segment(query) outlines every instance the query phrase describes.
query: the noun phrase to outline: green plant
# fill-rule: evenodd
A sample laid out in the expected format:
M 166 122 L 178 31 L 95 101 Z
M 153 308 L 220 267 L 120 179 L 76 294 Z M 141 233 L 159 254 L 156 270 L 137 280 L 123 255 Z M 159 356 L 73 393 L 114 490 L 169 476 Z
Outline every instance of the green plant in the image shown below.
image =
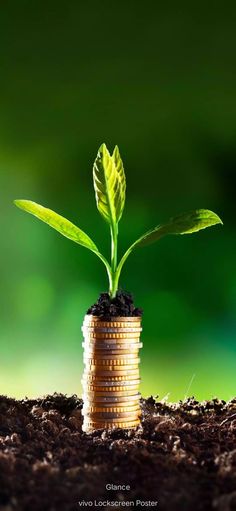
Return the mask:
M 131 245 L 124 254 L 120 261 L 117 260 L 118 236 L 118 225 L 123 213 L 125 203 L 126 191 L 126 182 L 123 164 L 120 155 L 118 147 L 116 146 L 111 156 L 105 144 L 102 144 L 99 150 L 93 166 L 93 178 L 97 207 L 100 213 L 110 228 L 111 240 L 111 259 L 110 263 L 97 247 L 90 237 L 78 227 L 65 218 L 51 210 L 29 200 L 15 200 L 14 202 L 18 207 L 40 219 L 66 237 L 90 250 L 98 256 L 104 264 L 106 268 L 109 280 L 109 293 L 111 297 L 115 296 L 118 289 L 121 271 L 124 264 L 128 257 L 135 248 L 147 245 L 157 241 L 162 237 L 169 234 L 189 234 L 222 222 L 218 215 L 211 211 L 206 209 L 200 209 L 181 214 L 169 220 L 166 224 L 157 226 L 153 229 L 149 230 Z

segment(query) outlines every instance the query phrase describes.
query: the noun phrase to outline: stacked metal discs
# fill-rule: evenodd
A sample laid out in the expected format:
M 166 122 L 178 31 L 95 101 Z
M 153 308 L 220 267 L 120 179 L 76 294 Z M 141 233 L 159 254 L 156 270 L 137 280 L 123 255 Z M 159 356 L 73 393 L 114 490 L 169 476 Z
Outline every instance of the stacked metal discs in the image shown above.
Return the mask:
M 108 322 L 102 318 L 87 314 L 84 319 L 82 330 L 84 338 L 83 346 L 85 367 L 82 380 L 83 390 L 83 406 L 82 413 L 84 417 L 83 431 L 90 432 L 99 428 L 130 428 L 135 427 L 140 423 L 139 386 L 140 382 L 139 371 L 139 349 L 143 346 L 140 342 L 141 322 L 141 317 L 116 317 Z

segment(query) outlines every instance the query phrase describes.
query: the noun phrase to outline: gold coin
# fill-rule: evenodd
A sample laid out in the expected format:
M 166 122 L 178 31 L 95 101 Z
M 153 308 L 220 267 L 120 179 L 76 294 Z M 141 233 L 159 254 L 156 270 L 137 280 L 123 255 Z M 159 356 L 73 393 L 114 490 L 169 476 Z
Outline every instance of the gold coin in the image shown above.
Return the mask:
M 87 329 L 83 329 L 82 332 L 84 337 L 89 339 L 94 337 L 95 338 L 108 339 L 112 338 L 116 339 L 120 338 L 123 339 L 129 337 L 139 338 L 142 330 L 140 329 L 125 329 L 119 329 L 111 331 L 111 329 L 107 329 L 103 333 L 102 329 L 97 330 L 91 329 L 92 330 Z
M 143 343 L 138 339 L 133 340 L 131 339 L 127 339 L 124 343 L 124 340 L 116 339 L 117 340 L 111 339 L 112 340 L 106 339 L 107 340 L 96 339 L 92 339 L 84 338 L 82 341 L 82 346 L 87 350 L 93 350 L 98 349 L 107 350 L 109 354 L 111 349 L 115 349 L 115 350 L 119 349 L 120 352 L 121 348 L 123 350 L 132 348 L 138 350 Z
M 110 366 L 98 364 L 99 365 L 92 365 L 88 363 L 84 362 L 84 372 L 85 374 L 89 374 L 92 376 L 100 375 L 100 376 L 104 374 L 108 376 L 122 376 L 126 374 L 128 375 L 126 376 L 131 376 L 134 374 L 139 372 L 139 364 L 119 365 L 121 366 L 112 365 Z
M 116 332 L 115 331 L 111 332 L 104 332 L 91 330 L 91 331 L 87 330 L 83 330 L 83 338 L 92 340 L 94 338 L 102 341 L 112 339 L 123 339 L 130 338 L 139 339 L 141 334 L 141 329 L 139 332 L 130 330 L 126 332 L 121 332 L 120 329 Z
M 83 380 L 85 381 L 98 382 L 102 381 L 107 382 L 123 382 L 128 381 L 126 382 L 136 381 L 140 381 L 140 376 L 139 371 L 137 371 L 131 375 L 127 374 L 118 376 L 116 375 L 93 374 L 84 371 L 83 376 Z
M 142 318 L 141 316 L 113 316 L 112 319 L 110 318 L 106 320 L 100 316 L 96 316 L 87 314 L 84 318 L 85 323 L 86 321 L 91 322 L 91 321 L 97 323 L 97 322 L 112 323 L 112 324 L 115 322 L 126 322 L 131 323 L 137 321 L 135 322 L 139 322 L 143 319 Z
M 104 418 L 100 420 L 95 419 L 97 418 L 83 417 L 84 428 L 88 428 L 88 427 L 92 430 L 103 428 L 101 429 L 110 429 L 123 428 L 128 429 L 133 427 L 137 427 L 140 423 L 140 418 L 136 418 L 131 421 L 132 420 L 126 421 L 127 420 L 121 418 L 117 420 L 113 421 L 109 419 Z M 82 428 L 85 432 L 86 430 Z M 89 424 L 89 426 L 86 425 Z
M 83 403 L 84 402 L 91 402 L 95 404 L 100 402 L 103 406 L 103 403 L 111 406 L 114 404 L 115 406 L 121 403 L 123 404 L 126 403 L 128 405 L 134 401 L 140 401 L 140 393 L 133 393 L 133 395 L 117 396 L 110 396 L 105 393 L 99 393 L 99 395 L 96 394 L 98 393 L 92 392 L 84 392 L 82 396 Z
M 138 371 L 139 366 L 140 365 L 136 364 L 125 366 L 115 366 L 117 365 L 111 366 L 107 366 L 103 367 L 103 366 L 94 365 L 86 364 L 86 371 L 92 374 L 97 373 L 95 374 L 108 375 L 123 375 L 127 374 L 127 375 L 135 373 Z
M 86 389 L 86 385 L 103 386 L 125 386 L 137 384 L 140 384 L 141 380 L 141 378 L 136 377 L 136 379 L 121 379 L 117 377 L 114 379 L 108 379 L 110 380 L 104 379 L 99 379 L 83 378 L 81 381 L 85 389 Z
M 124 377 L 120 376 L 120 377 L 116 376 L 112 377 L 106 376 L 98 376 L 100 375 L 95 376 L 89 375 L 91 374 L 84 373 L 82 379 L 83 381 L 89 383 L 89 384 L 104 385 L 102 384 L 107 385 L 114 386 L 118 384 L 119 385 L 126 385 L 130 384 L 139 383 L 141 380 L 139 373 L 135 374 L 136 375 L 129 376 L 125 375 Z
M 119 361 L 127 361 L 127 363 L 122 365 L 132 365 L 134 361 L 136 364 L 140 364 L 136 361 L 139 360 L 138 353 L 132 353 L 133 356 L 129 359 L 125 358 L 126 354 L 113 353 L 107 352 L 105 356 L 109 357 L 108 358 L 104 358 L 104 356 L 105 352 L 97 352 L 89 353 L 85 352 L 84 355 L 83 359 L 84 363 L 89 363 L 94 360 L 98 366 L 99 365 L 120 365 Z M 120 356 L 123 356 L 124 354 L 124 358 L 121 359 Z M 103 361 L 109 361 L 104 364 L 103 363 Z M 115 356 L 118 358 L 113 358 L 113 356 Z M 111 360 L 112 364 L 109 363 Z M 116 363 L 118 360 L 117 364 Z M 96 364 L 91 364 L 94 365 Z
M 135 393 L 139 391 L 140 381 L 137 382 L 139 383 L 127 382 L 122 382 L 118 381 L 114 382 L 94 382 L 91 381 L 87 382 L 82 381 L 83 392 L 87 394 L 87 392 L 91 391 L 96 393 L 101 391 L 104 392 L 108 391 L 110 392 L 109 389 L 114 389 L 114 392 L 119 391 L 124 391 L 124 395 L 128 395 L 125 391 L 134 391 L 133 393 Z M 110 393 L 108 394 L 111 395 Z
M 130 338 L 139 339 L 140 335 L 140 332 L 131 332 L 121 333 L 120 331 L 116 332 L 100 332 L 90 331 L 86 330 L 86 335 L 84 336 L 89 338 L 104 339 L 125 339 Z
M 117 413 L 128 412 L 140 412 L 140 407 L 138 403 L 134 403 L 133 405 L 127 406 L 99 406 L 89 405 L 83 406 L 83 410 L 89 413 L 96 412 L 100 413 L 101 412 Z
M 138 384 L 130 386 L 131 385 L 123 386 L 118 385 L 114 386 L 99 386 L 86 384 L 85 386 L 87 390 L 102 392 L 112 392 L 114 396 L 115 394 L 113 393 L 124 391 L 126 396 L 128 391 L 138 391 L 140 385 Z
M 140 358 L 135 357 L 128 359 L 117 359 L 119 358 L 114 359 L 108 358 L 110 359 L 96 358 L 90 358 L 84 357 L 84 362 L 88 367 L 93 366 L 100 368 L 111 367 L 115 366 L 124 367 L 124 368 L 129 365 L 135 365 L 138 367 L 140 360 Z
M 92 403 L 93 405 L 102 406 L 106 405 L 111 406 L 129 406 L 129 404 L 135 402 L 135 401 L 139 403 L 140 401 L 140 394 L 139 392 L 135 394 L 126 396 L 110 396 L 106 394 L 105 396 L 98 396 L 96 392 L 89 392 L 83 394 L 82 397 L 84 403 Z
M 112 418 L 119 418 L 119 415 L 115 415 L 117 414 L 126 413 L 130 412 L 129 413 L 132 418 L 134 414 L 136 414 L 136 418 L 141 414 L 141 410 L 139 406 L 137 405 L 129 408 L 125 406 L 121 407 L 101 407 L 103 406 L 98 407 L 90 406 L 86 408 L 83 408 L 83 416 L 86 416 L 91 418 L 94 417 L 104 417 L 103 414 L 110 413 Z M 110 416 L 105 415 L 105 418 Z M 93 416 L 94 413 L 98 415 Z
M 127 319 L 129 318 L 123 319 L 116 318 L 118 319 L 113 321 L 108 319 L 107 322 L 105 319 L 97 321 L 94 317 L 92 321 L 88 321 L 84 319 L 83 324 L 83 325 L 88 326 L 100 327 L 98 326 L 107 327 L 115 327 L 120 326 L 118 327 L 123 327 L 127 325 L 128 327 L 137 326 L 135 325 L 141 326 L 142 321 L 138 318 L 134 318 L 133 322 Z
M 121 354 L 112 355 L 112 359 L 109 353 L 107 354 L 100 353 L 96 354 L 96 358 L 95 359 L 93 355 L 91 356 L 90 354 L 84 353 L 84 357 L 87 361 L 87 359 L 91 359 L 98 363 L 97 361 L 100 360 L 111 360 L 113 364 L 113 360 L 117 360 L 120 361 L 124 360 L 125 361 L 138 359 L 138 351 L 137 349 L 137 354 L 135 355 L 132 353 L 125 354 L 121 353 Z
M 137 413 L 139 417 L 141 410 L 139 404 L 134 405 L 129 407 L 125 406 L 115 406 L 105 407 L 101 405 L 102 406 L 97 406 L 89 405 L 88 407 L 84 408 L 83 409 L 83 415 L 91 416 L 92 413 L 100 413 L 98 414 L 105 413 L 109 413 L 113 414 L 113 417 L 116 417 L 115 413 L 125 413 L 129 412 L 132 417 L 134 413 Z
M 103 356 L 105 355 L 109 357 L 110 358 L 114 356 L 120 357 L 121 356 L 129 355 L 133 355 L 133 359 L 138 358 L 139 353 L 138 350 L 133 350 L 129 349 L 129 351 L 127 350 L 123 350 L 116 349 L 112 350 L 93 350 L 95 351 L 84 350 L 84 357 L 88 357 L 95 358 L 99 357 L 98 360 L 103 360 Z
M 136 391 L 132 393 L 140 392 L 139 391 L 139 389 L 141 380 L 140 378 L 137 380 L 119 381 L 104 381 L 92 381 L 82 380 L 83 390 L 86 395 L 89 390 L 96 393 L 102 391 L 101 387 L 105 389 L 104 392 L 106 392 L 108 386 L 109 387 L 120 387 L 119 390 L 120 391 L 130 390 L 131 392 L 136 386 Z M 88 389 L 87 386 L 94 387 L 94 389 Z M 124 393 L 125 396 L 128 393 Z
M 134 413 L 134 412 L 131 414 L 127 412 L 125 412 L 118 414 L 116 413 L 114 414 L 103 412 L 95 414 L 95 413 L 88 414 L 90 415 L 85 415 L 84 419 L 85 419 L 99 423 L 100 422 L 104 422 L 105 420 L 111 423 L 120 422 L 133 422 L 139 419 L 140 415 L 140 413 Z
M 103 321 L 97 322 L 92 322 L 84 321 L 82 327 L 83 328 L 95 328 L 93 329 L 102 328 L 116 328 L 114 329 L 121 328 L 143 328 L 141 327 L 141 323 L 140 321 L 130 322 L 126 322 L 122 321 L 118 322 L 107 322 Z
M 140 396 L 136 394 L 140 394 L 139 393 L 137 389 L 133 391 L 133 394 L 127 394 L 127 392 L 124 392 L 124 395 L 118 396 L 111 394 L 111 392 L 102 394 L 106 394 L 102 396 L 103 401 L 106 405 L 113 406 L 118 406 L 119 403 L 127 402 L 126 406 L 128 406 L 134 402 L 139 402 L 140 400 Z M 88 403 L 93 405 L 98 403 L 98 407 L 100 404 L 101 396 L 98 395 L 96 391 L 88 391 L 90 392 L 94 392 L 94 395 L 90 394 L 84 390 L 83 393 L 83 404 Z M 105 399 L 109 397 L 109 400 Z M 103 407 L 103 402 L 102 405 Z
M 88 417 L 83 417 L 83 420 L 84 424 L 88 423 L 89 422 L 95 424 L 92 429 L 98 429 L 102 427 L 104 428 L 102 429 L 114 428 L 112 427 L 120 428 L 122 427 L 127 429 L 131 427 L 137 426 L 140 422 L 140 418 L 136 417 L 131 420 L 126 421 L 125 417 L 124 419 L 121 418 L 113 420 L 112 420 L 108 418 L 102 418 L 98 420 L 99 419 Z M 123 426 L 120 425 L 123 424 Z M 132 424 L 133 426 L 130 425 Z
M 120 392 L 124 392 L 123 396 L 124 395 L 131 395 L 131 391 L 134 392 L 140 391 L 139 390 L 139 385 L 133 386 L 124 386 L 122 387 L 118 385 L 115 387 L 111 386 L 97 387 L 93 385 L 89 385 L 83 390 L 93 391 L 97 393 L 101 392 L 105 392 L 109 395 L 119 395 L 116 393 Z M 130 392 L 130 394 L 127 393 Z
M 126 364 L 119 364 L 119 360 L 118 359 L 109 361 L 109 360 L 105 361 L 105 365 L 102 360 L 103 359 L 97 360 L 95 360 L 95 364 L 91 363 L 90 360 L 86 359 L 84 360 L 84 364 L 85 362 L 87 368 L 93 370 L 104 370 L 125 370 L 132 369 L 136 366 L 138 369 L 139 364 L 136 358 L 132 359 L 129 359 L 128 363 L 126 360 Z M 113 363 L 108 363 L 111 362 Z
M 85 325 L 89 326 L 93 325 L 96 327 L 116 327 L 117 323 L 122 327 L 127 324 L 128 327 L 131 327 L 137 324 L 139 327 L 141 324 L 143 322 L 137 319 L 134 321 L 128 321 L 126 317 L 126 320 L 113 321 L 108 319 L 109 320 L 104 319 L 104 318 L 99 321 L 94 320 L 94 319 L 90 321 L 84 318 L 83 325 Z
M 124 423 L 128 424 L 127 428 L 131 422 L 132 423 L 133 423 L 137 421 L 140 421 L 140 416 L 137 415 L 126 419 L 126 418 L 121 416 L 119 417 L 109 418 L 111 417 L 105 416 L 107 417 L 102 417 L 102 414 L 100 414 L 101 415 L 100 417 L 92 416 L 84 416 L 83 419 L 84 422 L 93 422 L 97 424 L 102 424 L 106 423 L 115 424 Z
M 82 379 L 81 382 L 85 391 L 86 391 L 86 386 L 89 385 L 97 388 L 102 387 L 106 388 L 107 387 L 133 387 L 136 385 L 140 385 L 142 379 L 138 378 L 135 380 L 108 380 L 110 381 L 104 380 L 98 380 Z
M 124 386 L 122 387 L 118 385 L 115 387 L 107 387 L 109 386 L 101 387 L 97 387 L 93 385 L 89 385 L 85 387 L 87 389 L 83 388 L 84 392 L 88 392 L 90 391 L 95 392 L 98 396 L 100 392 L 101 393 L 112 396 L 130 396 L 135 393 L 139 391 L 139 385 L 135 386 Z
M 132 343 L 134 342 L 120 344 L 119 342 L 111 344 L 107 343 L 108 344 L 100 343 L 89 343 L 85 342 L 87 343 L 82 343 L 82 346 L 85 350 L 87 353 L 87 350 L 93 351 L 102 350 L 107 352 L 108 353 L 120 353 L 120 350 L 128 350 L 128 354 L 132 352 L 132 350 L 136 350 L 143 347 L 143 343 Z M 115 352 L 110 350 L 116 350 Z
M 83 394 L 82 398 L 84 403 L 85 403 L 85 401 L 93 404 L 98 402 L 98 403 L 102 401 L 113 406 L 113 402 L 115 406 L 119 403 L 124 402 L 122 401 L 127 401 L 127 405 L 128 405 L 134 401 L 140 401 L 140 394 L 137 390 L 132 393 L 134 394 L 130 394 L 124 393 L 124 395 L 118 396 L 114 396 L 110 393 L 102 393 L 103 395 L 102 396 L 98 395 L 96 391 L 91 391 L 87 392 L 86 390 L 83 390 Z
M 110 388 L 115 388 L 119 387 L 123 389 L 123 388 L 131 390 L 136 387 L 138 391 L 141 382 L 141 378 L 137 380 L 129 380 L 125 381 L 117 380 L 119 381 L 89 380 L 81 380 L 84 392 L 87 392 L 88 387 L 94 387 L 94 389 L 89 390 L 100 391 L 101 387 L 105 389 Z
M 124 422 L 110 423 L 106 421 L 102 423 L 90 422 L 84 421 L 84 425 L 83 423 L 82 428 L 83 431 L 88 433 L 99 429 L 119 429 L 117 428 L 124 429 L 130 429 L 135 428 L 140 425 L 140 420 L 138 419 L 139 420 L 128 422 Z
M 140 337 L 140 333 L 131 332 L 123 333 L 109 333 L 111 334 L 106 333 L 100 334 L 102 333 L 90 332 L 83 333 L 83 338 L 89 342 L 93 342 L 97 341 L 98 342 L 108 343 L 113 341 L 114 342 L 133 342 L 129 339 L 134 339 L 133 343 L 134 342 L 139 342 Z
M 107 419 L 111 422 L 117 422 L 117 418 L 118 419 L 137 420 L 140 415 L 140 409 L 135 411 L 127 412 L 91 412 L 87 413 L 86 411 L 82 409 L 82 415 L 87 417 L 93 420 L 94 419 L 99 422 L 101 420 Z
M 94 337 L 84 336 L 83 343 L 84 341 L 85 346 L 91 346 L 93 347 L 95 345 L 106 348 L 108 346 L 120 345 L 122 346 L 126 344 L 133 344 L 137 345 L 140 343 L 140 339 L 141 338 L 132 336 L 133 337 L 126 337 L 122 338 L 118 337 L 108 337 L 104 338 Z
M 94 397 L 86 392 L 84 392 L 82 397 L 83 399 L 83 406 L 89 404 L 89 405 L 98 406 L 129 406 L 133 404 L 134 403 L 139 403 L 140 401 L 140 397 L 136 390 L 136 393 L 132 396 L 133 395 L 119 396 L 117 397 L 110 394 L 101 397 L 96 395 L 96 393 Z
M 96 391 L 101 391 L 101 387 L 105 389 L 105 391 L 108 387 L 111 388 L 119 387 L 118 391 L 119 390 L 124 390 L 124 388 L 127 390 L 131 390 L 135 388 L 136 387 L 139 392 L 139 388 L 141 379 L 137 380 L 119 381 L 96 381 L 92 381 L 82 380 L 82 382 L 83 388 L 86 393 L 87 390 Z M 93 387 L 93 388 L 88 389 L 88 386 Z
M 89 356 L 93 358 L 94 357 L 103 359 L 105 357 L 110 358 L 112 357 L 110 356 L 119 358 L 128 356 L 137 357 L 139 353 L 139 349 L 121 350 L 117 349 L 101 350 L 86 350 L 88 349 L 84 350 L 84 356 Z
M 134 401 L 121 403 L 99 403 L 87 402 L 83 404 L 83 410 L 85 410 L 89 412 L 92 411 L 108 411 L 112 412 L 127 411 L 140 410 L 140 406 L 139 400 Z
M 92 366 L 88 364 L 86 364 L 84 368 L 84 372 L 89 375 L 94 376 L 98 375 L 99 376 L 104 375 L 109 377 L 118 376 L 126 376 L 124 375 L 131 376 L 139 372 L 139 365 L 125 366 Z
M 86 367 L 85 366 L 83 375 L 84 374 L 96 379 L 101 380 L 103 379 L 107 381 L 120 381 L 136 379 L 140 378 L 140 373 L 138 365 L 137 367 L 133 366 L 134 368 L 133 370 L 129 369 L 125 370 L 125 366 L 120 366 L 122 370 L 105 370 L 99 370 L 99 369 L 91 371 Z
M 118 359 L 120 358 L 112 359 L 92 358 L 84 357 L 84 362 L 92 367 L 100 367 L 104 366 L 108 367 L 115 366 L 125 366 L 134 365 L 138 366 L 140 359 L 136 357 L 131 358 L 127 359 Z
M 101 351 L 89 352 L 84 352 L 84 359 L 86 360 L 89 358 L 99 361 L 100 360 L 128 360 L 126 357 L 127 355 L 131 355 L 133 356 L 128 359 L 132 361 L 138 359 L 140 355 L 137 351 L 133 352 L 125 352 L 116 350 L 108 351 L 110 352 L 99 350 Z M 123 358 L 121 359 L 120 357 L 125 357 Z M 113 357 L 117 357 L 118 358 L 113 358 Z M 106 357 L 108 358 L 103 358 Z
M 142 379 L 138 378 L 134 380 L 119 380 L 121 379 L 115 380 L 100 380 L 82 379 L 81 381 L 84 389 L 86 390 L 86 385 L 90 385 L 97 387 L 118 387 L 116 386 L 125 387 L 137 385 L 140 385 L 141 380 Z
M 83 417 L 83 423 L 97 424 L 101 424 L 103 423 L 107 425 L 108 423 L 113 424 L 117 424 L 122 423 L 127 425 L 128 426 L 132 423 L 139 423 L 141 415 L 140 416 L 133 418 L 132 417 L 125 419 L 127 418 L 112 418 L 114 419 L 105 418 L 99 417 L 101 418 L 94 418 L 87 416 Z
M 111 392 L 107 392 L 107 388 L 105 391 L 101 391 L 101 389 L 98 390 L 88 390 L 84 391 L 83 398 L 84 401 L 91 399 L 95 401 L 100 399 L 103 398 L 107 400 L 115 400 L 116 398 L 125 400 L 130 398 L 134 398 L 138 395 L 140 399 L 141 396 L 139 391 L 138 393 L 138 389 L 127 390 L 125 391 L 123 390 Z
M 140 375 L 138 370 L 135 371 L 130 374 L 126 372 L 118 372 L 114 372 L 112 375 L 110 371 L 106 372 L 104 371 L 102 372 L 96 373 L 92 373 L 85 371 L 84 370 L 83 377 L 83 378 L 88 380 L 95 381 L 104 381 L 108 382 L 117 381 L 131 381 L 140 379 Z
M 118 323 L 122 325 L 127 323 L 129 325 L 136 323 L 140 324 L 142 322 L 142 318 L 140 317 L 132 317 L 132 321 L 129 317 L 117 317 L 113 319 L 107 319 L 95 317 L 91 317 L 85 316 L 83 322 L 84 324 L 88 324 L 103 325 L 107 326 L 111 325 L 112 326 L 117 324 Z
M 96 378 L 97 377 L 101 379 L 101 375 L 107 377 L 104 379 L 112 379 L 116 377 L 122 377 L 123 380 L 125 377 L 129 377 L 127 378 L 131 380 L 134 375 L 139 375 L 139 368 L 138 366 L 132 370 L 125 370 L 125 366 L 120 366 L 122 370 L 117 371 L 111 370 L 105 370 L 106 366 L 103 368 L 98 368 L 96 365 L 96 369 L 92 370 L 90 370 L 90 366 L 85 366 L 83 374 L 92 378 Z
M 125 350 L 125 345 L 134 345 L 134 347 L 138 347 L 138 346 L 141 342 L 140 343 L 140 338 L 107 338 L 105 339 L 95 338 L 84 336 L 84 338 L 82 344 L 86 347 L 90 347 L 92 348 L 97 347 L 101 348 L 106 349 L 110 347 L 111 349 L 119 345 L 119 346 L 124 347 Z
M 103 370 L 110 371 L 119 371 L 133 369 L 138 369 L 139 367 L 139 359 L 135 358 L 134 359 L 124 360 L 120 361 L 119 359 L 109 360 L 108 359 L 104 361 L 103 359 L 85 359 L 83 360 L 86 370 L 91 372 L 98 371 L 98 372 Z
M 139 349 L 143 345 L 140 343 L 137 344 L 133 343 L 120 344 L 118 341 L 118 343 L 102 345 L 99 343 L 92 344 L 84 346 L 84 343 L 82 343 L 83 349 L 84 347 L 83 354 L 85 359 L 89 357 L 98 359 L 97 358 L 98 355 L 102 360 L 104 355 L 108 356 L 109 358 L 113 360 L 113 355 L 124 356 L 127 354 L 133 355 L 132 360 L 136 358 L 140 355 Z
M 112 344 L 88 343 L 84 343 L 83 341 L 82 345 L 84 348 L 84 354 L 88 354 L 105 355 L 109 356 L 110 355 L 122 355 L 129 354 L 131 355 L 135 353 L 138 354 L 139 352 L 140 344 L 142 348 L 143 343 L 131 343 L 121 344 L 117 343 L 110 345 Z
M 93 377 L 98 376 L 103 376 L 103 375 L 108 377 L 121 376 L 131 376 L 139 373 L 139 365 L 134 366 L 133 364 L 132 369 L 128 369 L 127 366 L 119 366 L 118 365 L 119 369 L 117 369 L 117 366 L 91 366 L 87 363 L 84 367 L 84 373 Z
M 97 367 L 99 371 L 99 369 L 105 369 L 108 367 L 114 367 L 118 366 L 119 368 L 123 368 L 124 370 L 129 366 L 134 366 L 139 367 L 139 361 L 140 359 L 134 356 L 132 360 L 132 358 L 120 360 L 121 359 L 105 359 L 105 360 L 101 358 L 98 359 L 94 358 L 84 358 L 84 363 L 89 371 L 90 366 L 91 367 Z
M 124 323 L 120 323 L 119 326 L 113 325 L 103 324 L 99 323 L 95 324 L 87 323 L 83 323 L 81 329 L 86 331 L 86 330 L 98 332 L 123 332 L 129 331 L 142 331 L 142 327 L 140 323 L 130 323 L 125 325 Z

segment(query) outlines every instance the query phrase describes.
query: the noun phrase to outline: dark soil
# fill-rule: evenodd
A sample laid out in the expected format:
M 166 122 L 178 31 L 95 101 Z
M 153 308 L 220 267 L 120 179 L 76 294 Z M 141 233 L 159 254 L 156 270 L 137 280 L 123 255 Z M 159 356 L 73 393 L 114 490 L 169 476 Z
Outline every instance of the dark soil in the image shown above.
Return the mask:
M 134 502 L 138 499 L 145 501 L 159 501 L 156 506 L 136 507 L 140 509 L 153 509 L 169 511 L 225 511 L 236 510 L 236 399 L 226 403 L 217 399 L 200 404 L 192 398 L 177 404 L 164 404 L 151 398 L 142 401 L 142 424 L 135 430 L 97 431 L 88 436 L 81 429 L 81 400 L 75 396 L 69 397 L 55 394 L 41 399 L 16 401 L 6 397 L 0 396 L 0 511 L 74 511 L 84 506 L 83 500 L 92 502 L 91 509 L 98 509 L 94 500 L 118 501 L 116 508 L 108 502 L 102 509 L 117 509 L 124 500 Z M 106 491 L 106 483 L 130 485 L 131 490 Z
M 101 293 L 96 303 L 88 309 L 87 314 L 91 314 L 95 316 L 101 316 L 107 319 L 117 316 L 123 317 L 134 316 L 142 316 L 142 309 L 135 307 L 133 299 L 132 294 L 121 290 L 116 293 L 116 298 L 111 299 L 108 293 Z

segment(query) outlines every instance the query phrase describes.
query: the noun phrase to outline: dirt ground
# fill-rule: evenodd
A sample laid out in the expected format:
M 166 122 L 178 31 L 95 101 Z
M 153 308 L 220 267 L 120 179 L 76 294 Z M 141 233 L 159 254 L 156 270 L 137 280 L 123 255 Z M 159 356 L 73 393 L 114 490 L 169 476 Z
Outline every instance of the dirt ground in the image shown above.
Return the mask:
M 89 435 L 82 432 L 81 427 L 82 419 L 81 414 L 82 400 L 76 396 L 68 397 L 58 394 L 39 399 L 18 401 L 0 396 L 0 511 L 74 511 L 86 507 L 93 509 L 152 509 L 171 511 L 236 511 L 236 399 L 227 402 L 216 400 L 199 403 L 192 398 L 176 404 L 160 403 L 152 397 L 142 400 L 142 423 L 136 430 L 97 431 Z M 129 485 L 130 489 L 107 490 L 106 484 Z
M 96 303 L 91 306 L 86 313 L 96 316 L 100 316 L 104 320 L 110 320 L 116 317 L 142 317 L 143 310 L 135 306 L 133 296 L 130 292 L 127 292 L 123 290 L 118 290 L 116 294 L 115 298 L 111 298 L 107 292 L 101 293 L 98 298 Z

